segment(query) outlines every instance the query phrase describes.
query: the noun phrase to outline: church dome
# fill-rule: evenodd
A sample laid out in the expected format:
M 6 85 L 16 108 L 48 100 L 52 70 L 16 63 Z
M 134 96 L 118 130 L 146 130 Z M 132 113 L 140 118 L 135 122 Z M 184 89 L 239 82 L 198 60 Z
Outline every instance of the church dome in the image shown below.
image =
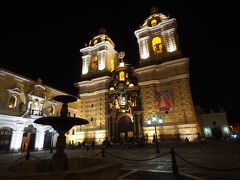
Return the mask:
M 168 17 L 162 13 L 160 13 L 158 12 L 158 8 L 154 7 L 151 10 L 151 14 L 144 22 L 142 26 L 142 28 L 147 27 L 152 27 L 157 25 L 161 22 L 168 19 Z
M 106 30 L 103 28 L 101 28 L 99 34 L 100 32 L 100 34 L 91 39 L 89 43 L 89 46 L 93 46 L 101 42 L 107 41 L 114 46 L 115 46 L 115 45 L 111 39 L 107 34 L 106 36 Z

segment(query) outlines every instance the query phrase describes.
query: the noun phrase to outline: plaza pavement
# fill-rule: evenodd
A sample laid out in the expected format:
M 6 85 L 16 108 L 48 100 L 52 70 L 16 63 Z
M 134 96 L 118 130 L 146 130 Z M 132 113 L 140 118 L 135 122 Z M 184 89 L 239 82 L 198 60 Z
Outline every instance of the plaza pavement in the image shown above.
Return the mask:
M 144 180 L 167 179 L 215 179 L 240 180 L 240 142 L 218 141 L 209 141 L 203 144 L 199 143 L 191 143 L 187 144 L 183 143 L 160 143 L 160 154 L 156 154 L 156 149 L 154 145 L 150 144 L 142 148 L 135 147 L 134 149 L 125 148 L 121 150 L 119 146 L 114 146 L 110 148 L 106 148 L 105 158 L 113 159 L 115 161 L 119 161 L 123 163 L 123 166 L 120 172 L 119 179 L 123 180 L 132 179 Z M 21 159 L 18 161 L 25 161 L 24 157 L 27 153 L 12 153 L 10 154 L 4 154 L 0 155 L 0 173 L 5 173 L 9 167 L 16 163 L 16 160 Z M 84 151 L 78 148 L 70 149 L 66 148 L 66 152 L 69 158 L 82 156 L 102 158 L 101 146 L 95 146 L 97 147 L 93 150 Z M 180 175 L 176 178 L 172 173 L 172 164 L 170 152 L 171 147 L 174 147 L 175 152 L 185 160 L 181 160 L 177 155 L 176 159 Z M 45 151 L 30 152 L 30 160 L 37 159 L 49 159 L 52 155 L 49 150 Z M 189 164 L 188 162 L 195 164 L 201 168 Z M 235 170 L 230 170 L 233 168 L 239 168 Z M 212 168 L 216 170 L 208 170 Z M 162 156 L 158 158 L 154 157 Z M 152 160 L 145 160 L 150 159 Z

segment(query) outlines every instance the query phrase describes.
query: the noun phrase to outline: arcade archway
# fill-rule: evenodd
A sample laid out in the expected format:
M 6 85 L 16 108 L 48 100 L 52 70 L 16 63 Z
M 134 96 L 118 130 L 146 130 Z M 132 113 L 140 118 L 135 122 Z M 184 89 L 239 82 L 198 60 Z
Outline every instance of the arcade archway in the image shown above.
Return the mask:
M 29 126 L 24 128 L 24 130 L 22 142 L 22 151 L 28 151 L 26 150 L 33 151 L 35 146 L 36 130 L 33 125 L 29 125 Z

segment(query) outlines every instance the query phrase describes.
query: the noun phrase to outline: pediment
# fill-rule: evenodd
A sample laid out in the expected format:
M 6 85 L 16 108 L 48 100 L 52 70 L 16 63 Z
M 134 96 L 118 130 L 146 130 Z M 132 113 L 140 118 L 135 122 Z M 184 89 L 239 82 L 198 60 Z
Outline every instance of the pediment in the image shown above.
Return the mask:
M 11 92 L 9 93 L 14 93 L 21 94 L 22 93 L 20 89 L 18 88 L 15 88 L 11 89 L 7 89 L 7 91 Z

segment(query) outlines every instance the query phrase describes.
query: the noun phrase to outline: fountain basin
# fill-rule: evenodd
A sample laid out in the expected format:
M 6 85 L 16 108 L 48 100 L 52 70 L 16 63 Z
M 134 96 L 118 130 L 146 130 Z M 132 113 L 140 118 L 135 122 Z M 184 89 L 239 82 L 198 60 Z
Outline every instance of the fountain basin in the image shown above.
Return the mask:
M 58 132 L 63 131 L 64 133 L 68 131 L 70 129 L 75 125 L 84 125 L 89 123 L 88 121 L 82 118 L 72 117 L 57 117 L 54 116 L 50 117 L 42 117 L 35 120 L 34 123 L 45 125 L 49 125 L 53 127 L 52 128 Z
M 44 178 L 48 179 L 61 180 L 100 180 L 117 180 L 119 176 L 119 172 L 122 165 L 120 162 L 113 161 L 104 159 L 94 158 L 81 157 L 81 158 L 68 158 L 69 164 L 69 170 L 63 171 L 49 171 L 49 168 L 51 161 L 50 159 L 38 160 L 34 160 L 25 162 L 21 162 L 10 168 L 9 169 L 8 173 L 0 175 L 0 179 L 13 180 L 24 180 L 28 179 L 35 180 L 43 180 Z

